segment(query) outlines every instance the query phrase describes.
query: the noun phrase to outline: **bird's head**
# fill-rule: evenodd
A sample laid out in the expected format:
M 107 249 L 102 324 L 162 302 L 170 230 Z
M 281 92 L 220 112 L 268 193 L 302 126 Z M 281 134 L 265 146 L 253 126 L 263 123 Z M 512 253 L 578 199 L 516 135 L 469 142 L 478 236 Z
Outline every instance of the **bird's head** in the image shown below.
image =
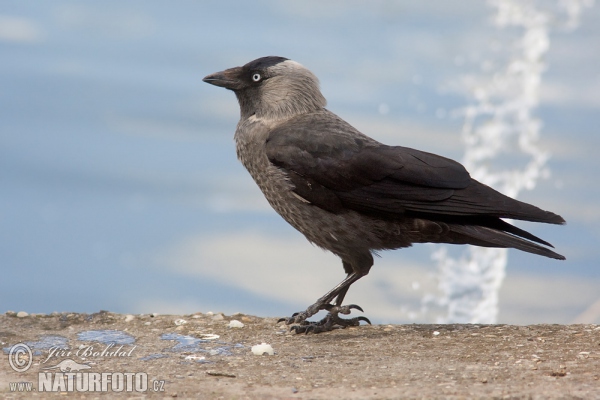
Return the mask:
M 318 78 L 307 69 L 298 63 L 283 57 L 270 56 L 257 59 L 248 63 L 241 67 L 232 68 L 206 76 L 203 81 L 213 85 L 223 87 L 234 91 L 239 101 L 242 119 L 248 118 L 253 115 L 259 118 L 276 120 L 287 119 L 299 114 L 315 111 L 322 108 L 326 105 L 326 100 L 320 92 Z

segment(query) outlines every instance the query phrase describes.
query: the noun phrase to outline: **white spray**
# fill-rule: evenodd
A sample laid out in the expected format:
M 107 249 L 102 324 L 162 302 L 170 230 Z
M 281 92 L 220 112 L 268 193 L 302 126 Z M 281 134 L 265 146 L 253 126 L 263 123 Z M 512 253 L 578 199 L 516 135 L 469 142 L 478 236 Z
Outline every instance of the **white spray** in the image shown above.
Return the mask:
M 482 68 L 486 74 L 483 78 L 470 76 L 462 79 L 460 86 L 469 91 L 474 103 L 460 111 L 465 120 L 462 134 L 466 149 L 462 162 L 474 179 L 491 186 L 514 199 L 522 189 L 532 190 L 540 178 L 547 177 L 549 173 L 546 165 L 549 155 L 539 145 L 541 122 L 534 113 L 539 101 L 539 88 L 545 67 L 543 59 L 550 47 L 549 29 L 557 23 L 556 16 L 566 11 L 568 17 L 567 28 L 575 28 L 582 9 L 592 4 L 591 0 L 558 0 L 558 10 L 549 11 L 537 6 L 535 0 L 492 0 L 488 2 L 494 10 L 494 24 L 499 30 L 514 29 L 519 34 L 503 46 L 496 45 L 505 59 L 498 65 L 495 59 L 483 61 Z M 428 295 L 423 298 L 424 309 L 442 307 L 445 315 L 437 317 L 439 323 L 496 323 L 498 311 L 498 293 L 505 275 L 507 260 L 507 250 L 469 246 L 461 255 L 455 258 L 449 255 L 446 247 L 441 247 L 431 255 L 438 264 L 438 287 L 440 295 Z M 510 159 L 511 169 L 498 164 L 505 159 Z

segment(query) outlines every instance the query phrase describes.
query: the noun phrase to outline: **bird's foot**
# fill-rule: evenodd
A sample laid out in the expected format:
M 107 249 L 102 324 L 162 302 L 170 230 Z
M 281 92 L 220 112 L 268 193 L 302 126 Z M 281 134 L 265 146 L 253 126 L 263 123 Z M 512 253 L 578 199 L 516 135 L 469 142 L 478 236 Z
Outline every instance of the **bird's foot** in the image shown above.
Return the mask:
M 352 309 L 356 309 L 363 312 L 361 307 L 353 304 L 344 306 L 337 306 L 329 304 L 318 305 L 316 304 L 307 309 L 306 311 L 293 314 L 291 318 L 283 318 L 278 321 L 285 322 L 289 325 L 294 324 L 290 329 L 298 333 L 318 333 L 330 331 L 336 329 L 342 329 L 351 326 L 359 326 L 361 320 L 371 324 L 370 320 L 363 316 L 348 319 L 340 318 L 338 314 L 349 315 Z M 307 321 L 306 319 L 315 314 L 319 310 L 327 310 L 328 314 L 321 320 L 316 322 Z M 314 311 L 314 306 L 317 306 L 318 310 Z

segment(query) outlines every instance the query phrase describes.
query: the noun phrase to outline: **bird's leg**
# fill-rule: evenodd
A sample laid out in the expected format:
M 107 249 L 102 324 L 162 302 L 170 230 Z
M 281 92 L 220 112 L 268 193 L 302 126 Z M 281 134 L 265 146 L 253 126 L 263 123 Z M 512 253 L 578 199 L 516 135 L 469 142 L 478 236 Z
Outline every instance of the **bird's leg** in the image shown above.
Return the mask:
M 318 333 L 332 330 L 339 327 L 343 328 L 347 326 L 358 326 L 361 320 L 370 324 L 370 321 L 364 317 L 358 317 L 350 319 L 342 319 L 337 315 L 341 313 L 346 315 L 350 313 L 352 309 L 357 309 L 363 312 L 362 308 L 354 304 L 343 306 L 341 304 L 350 286 L 364 275 L 360 273 L 352 272 L 346 278 L 304 311 L 293 314 L 291 318 L 281 318 L 279 322 L 285 321 L 287 325 L 294 324 L 299 324 L 292 327 L 297 333 Z M 326 310 L 329 312 L 326 317 L 317 322 L 310 322 L 306 320 L 321 310 Z M 330 304 L 336 298 L 335 305 Z
M 335 302 L 336 306 L 341 306 L 344 298 L 347 293 L 349 286 L 347 286 L 344 290 L 340 291 L 341 292 L 337 295 L 336 300 Z
M 350 285 L 362 277 L 362 276 L 355 273 L 351 273 L 341 282 L 305 310 L 306 311 L 294 313 L 291 318 L 283 319 L 279 321 L 285 320 L 287 324 L 298 323 L 303 323 L 308 318 L 319 312 L 321 310 L 326 310 L 329 306 L 330 308 L 332 300 L 341 294 L 343 298 L 347 292 Z

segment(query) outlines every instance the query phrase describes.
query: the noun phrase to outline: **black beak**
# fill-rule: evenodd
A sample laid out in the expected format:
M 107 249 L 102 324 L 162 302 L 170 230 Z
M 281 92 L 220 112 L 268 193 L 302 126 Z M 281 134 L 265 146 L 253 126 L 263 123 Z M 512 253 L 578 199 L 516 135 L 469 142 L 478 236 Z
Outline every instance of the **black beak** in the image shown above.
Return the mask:
M 234 67 L 236 68 L 231 68 L 224 71 L 214 73 L 207 76 L 203 78 L 204 82 L 217 86 L 226 88 L 232 90 L 238 90 L 243 88 L 244 84 L 240 76 L 242 71 L 241 67 Z

